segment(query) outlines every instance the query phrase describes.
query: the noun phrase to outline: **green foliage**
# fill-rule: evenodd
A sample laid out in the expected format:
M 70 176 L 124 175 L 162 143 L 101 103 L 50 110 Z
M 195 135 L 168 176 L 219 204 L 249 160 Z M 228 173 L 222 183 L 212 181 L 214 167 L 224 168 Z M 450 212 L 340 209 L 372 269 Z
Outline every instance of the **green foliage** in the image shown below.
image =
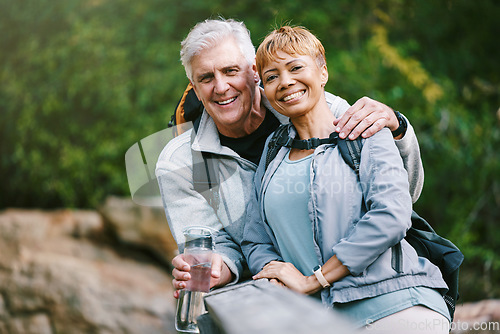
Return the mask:
M 396 108 L 408 116 L 419 138 L 426 175 L 425 189 L 415 208 L 440 231 L 462 248 L 466 256 L 462 295 L 467 299 L 500 296 L 499 288 L 491 284 L 500 278 L 499 231 L 496 224 L 500 219 L 499 149 L 500 85 L 500 43 L 495 43 L 500 6 L 496 0 L 473 2 L 465 0 L 441 1 L 393 0 L 362 1 L 342 0 L 329 1 L 265 0 L 258 2 L 247 0 L 187 0 L 183 1 L 163 0 L 31 0 L 23 1 L 8 0 L 0 2 L 0 135 L 0 170 L 3 176 L 0 207 L 97 207 L 108 194 L 129 195 L 124 166 L 124 152 L 137 141 L 164 128 L 187 82 L 179 57 L 179 43 L 196 22 L 220 15 L 245 21 L 256 46 L 270 30 L 284 23 L 306 26 L 321 39 L 326 49 L 330 75 L 327 89 L 352 103 L 365 94 Z

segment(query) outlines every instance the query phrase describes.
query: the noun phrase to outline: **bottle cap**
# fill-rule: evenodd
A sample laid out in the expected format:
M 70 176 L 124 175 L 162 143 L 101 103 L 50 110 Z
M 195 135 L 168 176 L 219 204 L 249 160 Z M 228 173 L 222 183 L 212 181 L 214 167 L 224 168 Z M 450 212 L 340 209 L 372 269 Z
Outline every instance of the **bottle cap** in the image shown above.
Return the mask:
M 213 249 L 213 238 L 212 236 L 213 230 L 209 228 L 201 226 L 197 226 L 193 227 L 186 228 L 183 232 L 185 237 L 185 248 L 206 248 Z

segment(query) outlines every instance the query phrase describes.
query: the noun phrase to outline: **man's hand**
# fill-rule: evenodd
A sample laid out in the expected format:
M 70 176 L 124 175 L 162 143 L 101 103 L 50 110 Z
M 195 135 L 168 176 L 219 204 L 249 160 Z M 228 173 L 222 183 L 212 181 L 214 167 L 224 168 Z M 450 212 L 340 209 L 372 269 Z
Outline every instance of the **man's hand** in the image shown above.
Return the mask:
M 360 134 L 364 138 L 370 137 L 385 127 L 388 127 L 391 131 L 395 131 L 399 127 L 399 123 L 393 110 L 389 107 L 382 103 L 367 97 L 363 97 L 357 101 L 338 119 L 334 121 L 339 137 L 343 139 L 347 137 L 352 140 L 357 138 Z M 403 136 L 401 135 L 394 139 L 399 139 Z
M 174 293 L 174 298 L 179 298 L 180 290 L 186 288 L 187 282 L 191 279 L 190 270 L 191 269 L 189 265 L 185 260 L 184 255 L 180 254 L 175 257 L 172 261 L 174 267 L 172 274 L 174 278 L 172 282 L 175 290 Z M 233 275 L 219 254 L 214 253 L 212 257 L 211 276 L 210 288 L 223 286 L 232 281 Z

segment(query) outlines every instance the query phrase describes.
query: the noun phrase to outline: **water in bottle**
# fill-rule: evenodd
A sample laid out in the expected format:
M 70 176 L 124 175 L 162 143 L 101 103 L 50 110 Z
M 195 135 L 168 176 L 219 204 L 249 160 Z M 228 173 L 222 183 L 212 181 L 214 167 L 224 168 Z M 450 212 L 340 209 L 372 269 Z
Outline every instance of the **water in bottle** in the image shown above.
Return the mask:
M 180 332 L 191 333 L 199 333 L 196 318 L 205 312 L 203 297 L 210 289 L 211 269 L 211 264 L 213 248 L 212 230 L 204 227 L 191 227 L 183 231 L 186 239 L 184 254 L 184 258 L 191 268 L 190 272 L 191 278 L 186 284 L 186 288 L 180 291 L 180 295 L 178 301 L 176 318 L 175 320 L 176 330 Z

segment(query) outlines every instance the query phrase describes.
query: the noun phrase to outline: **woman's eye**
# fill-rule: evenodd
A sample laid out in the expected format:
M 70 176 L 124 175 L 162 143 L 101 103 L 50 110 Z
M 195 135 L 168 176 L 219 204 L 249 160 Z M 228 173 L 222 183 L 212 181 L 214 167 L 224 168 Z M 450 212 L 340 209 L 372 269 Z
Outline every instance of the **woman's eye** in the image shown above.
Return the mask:
M 271 75 L 265 78 L 267 79 L 264 81 L 269 82 L 273 80 L 278 76 L 274 75 Z
M 299 70 L 303 67 L 301 66 L 295 66 L 293 67 L 292 67 L 291 71 L 294 71 Z

